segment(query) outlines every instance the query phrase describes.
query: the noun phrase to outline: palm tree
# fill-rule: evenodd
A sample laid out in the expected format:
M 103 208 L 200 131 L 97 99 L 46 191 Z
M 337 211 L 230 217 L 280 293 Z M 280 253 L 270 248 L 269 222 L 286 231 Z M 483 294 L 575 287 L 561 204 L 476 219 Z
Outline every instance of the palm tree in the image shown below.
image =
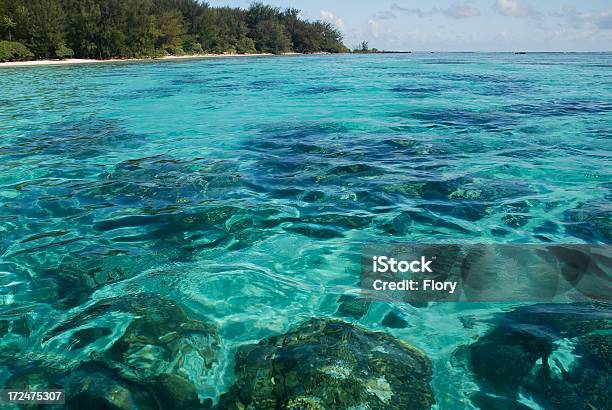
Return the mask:
M 0 25 L 8 30 L 8 33 L 9 41 L 12 41 L 11 29 L 13 29 L 16 27 L 16 23 L 9 17 L 7 16 L 3 16 L 0 20 Z

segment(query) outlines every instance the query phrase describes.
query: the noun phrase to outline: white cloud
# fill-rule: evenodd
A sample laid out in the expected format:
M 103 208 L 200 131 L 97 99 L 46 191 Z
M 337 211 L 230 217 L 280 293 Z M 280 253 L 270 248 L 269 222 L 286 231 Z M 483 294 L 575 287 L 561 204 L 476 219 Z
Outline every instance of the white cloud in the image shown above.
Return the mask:
M 378 20 L 374 19 L 370 19 L 369 21 L 368 19 L 368 30 L 370 35 L 375 38 L 378 38 L 380 34 L 380 24 Z
M 401 12 L 407 14 L 412 14 L 416 15 L 421 18 L 428 17 L 432 16 L 440 12 L 440 9 L 435 7 L 429 10 L 424 10 L 420 8 L 413 8 L 405 7 L 401 6 L 396 3 L 392 3 L 390 7 L 392 11 Z
M 597 26 L 601 29 L 612 29 L 612 10 L 608 11 L 601 12 L 596 22 Z
M 480 10 L 475 6 L 469 2 L 463 3 L 455 1 L 446 9 L 436 7 L 426 10 L 419 8 L 413 8 L 401 6 L 396 3 L 391 4 L 390 8 L 393 15 L 393 11 L 408 14 L 415 15 L 421 18 L 425 18 L 440 14 L 450 18 L 468 18 L 480 16 Z
M 448 17 L 455 18 L 468 18 L 477 17 L 481 14 L 479 9 L 475 6 L 469 3 L 454 3 L 448 8 L 442 12 Z
M 551 13 L 552 16 L 564 18 L 570 27 L 576 29 L 587 29 L 594 30 L 598 29 L 605 30 L 612 30 L 612 10 L 607 10 L 595 13 L 593 12 L 582 12 L 573 7 L 564 7 L 562 12 L 558 13 Z
M 496 0 L 494 7 L 500 13 L 505 16 L 510 17 L 522 18 L 525 17 L 537 17 L 541 14 L 533 9 L 529 5 L 524 2 L 520 0 Z
M 393 11 L 389 10 L 383 10 L 385 11 L 381 11 L 376 14 L 375 18 L 379 20 L 393 20 L 397 18 L 396 14 Z
M 325 10 L 321 10 L 320 12 L 320 16 L 321 20 L 329 22 L 333 24 L 338 28 L 340 29 L 344 29 L 345 25 L 343 20 L 334 14 L 333 12 Z

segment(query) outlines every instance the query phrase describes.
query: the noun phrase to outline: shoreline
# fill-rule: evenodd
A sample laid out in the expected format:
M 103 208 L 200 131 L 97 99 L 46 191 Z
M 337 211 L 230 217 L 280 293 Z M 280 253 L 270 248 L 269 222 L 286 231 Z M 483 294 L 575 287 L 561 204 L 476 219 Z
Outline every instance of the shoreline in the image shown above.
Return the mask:
M 53 60 L 38 60 L 24 61 L 0 62 L 0 68 L 26 67 L 43 66 L 68 65 L 93 64 L 113 63 L 132 62 L 146 62 L 169 61 L 195 59 L 216 58 L 254 57 L 268 57 L 276 55 L 269 53 L 256 53 L 252 54 L 199 54 L 175 56 L 167 56 L 156 58 L 136 58 L 116 59 L 118 58 L 100 60 L 94 59 L 75 59 Z M 300 53 L 284 53 L 283 55 L 300 55 Z

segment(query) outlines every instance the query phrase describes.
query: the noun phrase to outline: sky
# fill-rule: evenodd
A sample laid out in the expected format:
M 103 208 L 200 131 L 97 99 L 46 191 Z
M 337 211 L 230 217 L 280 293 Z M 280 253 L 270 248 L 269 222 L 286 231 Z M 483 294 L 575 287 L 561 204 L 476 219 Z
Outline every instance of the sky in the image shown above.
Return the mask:
M 363 41 L 368 41 L 370 46 L 383 50 L 406 51 L 612 51 L 612 0 L 390 0 L 265 0 L 261 2 L 282 8 L 293 7 L 302 10 L 303 16 L 310 20 L 322 19 L 333 23 L 343 32 L 346 46 L 353 48 Z M 208 0 L 211 6 L 236 6 L 247 8 L 251 0 Z

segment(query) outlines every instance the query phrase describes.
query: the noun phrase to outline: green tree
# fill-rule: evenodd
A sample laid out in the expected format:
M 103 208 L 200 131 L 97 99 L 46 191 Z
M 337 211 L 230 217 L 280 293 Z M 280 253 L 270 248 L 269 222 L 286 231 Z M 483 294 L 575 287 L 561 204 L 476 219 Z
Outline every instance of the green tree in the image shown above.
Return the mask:
M 102 14 L 99 0 L 65 0 L 64 6 L 67 11 L 66 15 L 67 27 L 67 39 L 71 48 L 75 50 L 76 55 L 80 57 L 93 58 L 97 57 L 101 39 L 100 37 L 102 24 Z
M 256 38 L 255 41 L 257 49 L 263 52 L 268 52 L 276 54 L 279 54 L 290 50 L 291 44 L 291 40 L 288 32 L 284 25 L 279 20 L 264 20 L 257 24 L 255 31 Z
M 219 53 L 230 52 L 251 53 L 257 50 L 278 53 L 294 50 L 306 53 L 321 51 L 338 52 L 347 51 L 342 42 L 342 34 L 329 23 L 317 21 L 313 22 L 303 19 L 298 9 L 289 9 L 282 11 L 278 8 L 256 2 L 247 9 L 228 7 L 212 7 L 199 0 L 0 0 L 0 28 L 2 36 L 22 45 L 37 58 L 68 57 L 72 55 L 81 58 L 142 57 L 205 51 Z M 5 55 L 28 55 L 18 46 L 4 44 Z
M 55 49 L 60 45 L 66 43 L 64 30 L 65 28 L 64 13 L 62 8 L 57 0 L 28 0 L 27 5 L 28 36 L 28 46 L 38 58 L 49 58 L 54 56 Z
M 255 3 L 252 3 L 246 13 L 245 18 L 247 24 L 251 30 L 255 31 L 257 26 L 262 22 L 268 20 L 279 20 L 282 16 L 280 9 L 258 2 Z
M 8 61 L 23 60 L 29 59 L 35 56 L 25 45 L 18 42 L 10 41 L 0 41 L 0 62 Z
M 0 26 L 4 27 L 8 32 L 8 36 L 9 42 L 12 41 L 12 35 L 11 30 L 12 30 L 16 27 L 16 23 L 9 17 L 7 16 L 3 16 L 0 20 Z
M 167 51 L 171 54 L 180 54 L 183 52 L 182 47 L 185 34 L 183 16 L 178 10 L 171 10 L 163 13 L 156 19 L 157 23 L 157 35 L 156 48 Z
M 55 56 L 60 59 L 62 59 L 69 58 L 74 56 L 74 51 L 70 48 L 65 45 L 66 44 L 61 44 L 56 48 L 55 52 Z
M 256 52 L 256 49 L 254 41 L 250 38 L 248 37 L 244 37 L 237 41 L 236 48 L 237 53 L 242 54 L 251 54 Z

